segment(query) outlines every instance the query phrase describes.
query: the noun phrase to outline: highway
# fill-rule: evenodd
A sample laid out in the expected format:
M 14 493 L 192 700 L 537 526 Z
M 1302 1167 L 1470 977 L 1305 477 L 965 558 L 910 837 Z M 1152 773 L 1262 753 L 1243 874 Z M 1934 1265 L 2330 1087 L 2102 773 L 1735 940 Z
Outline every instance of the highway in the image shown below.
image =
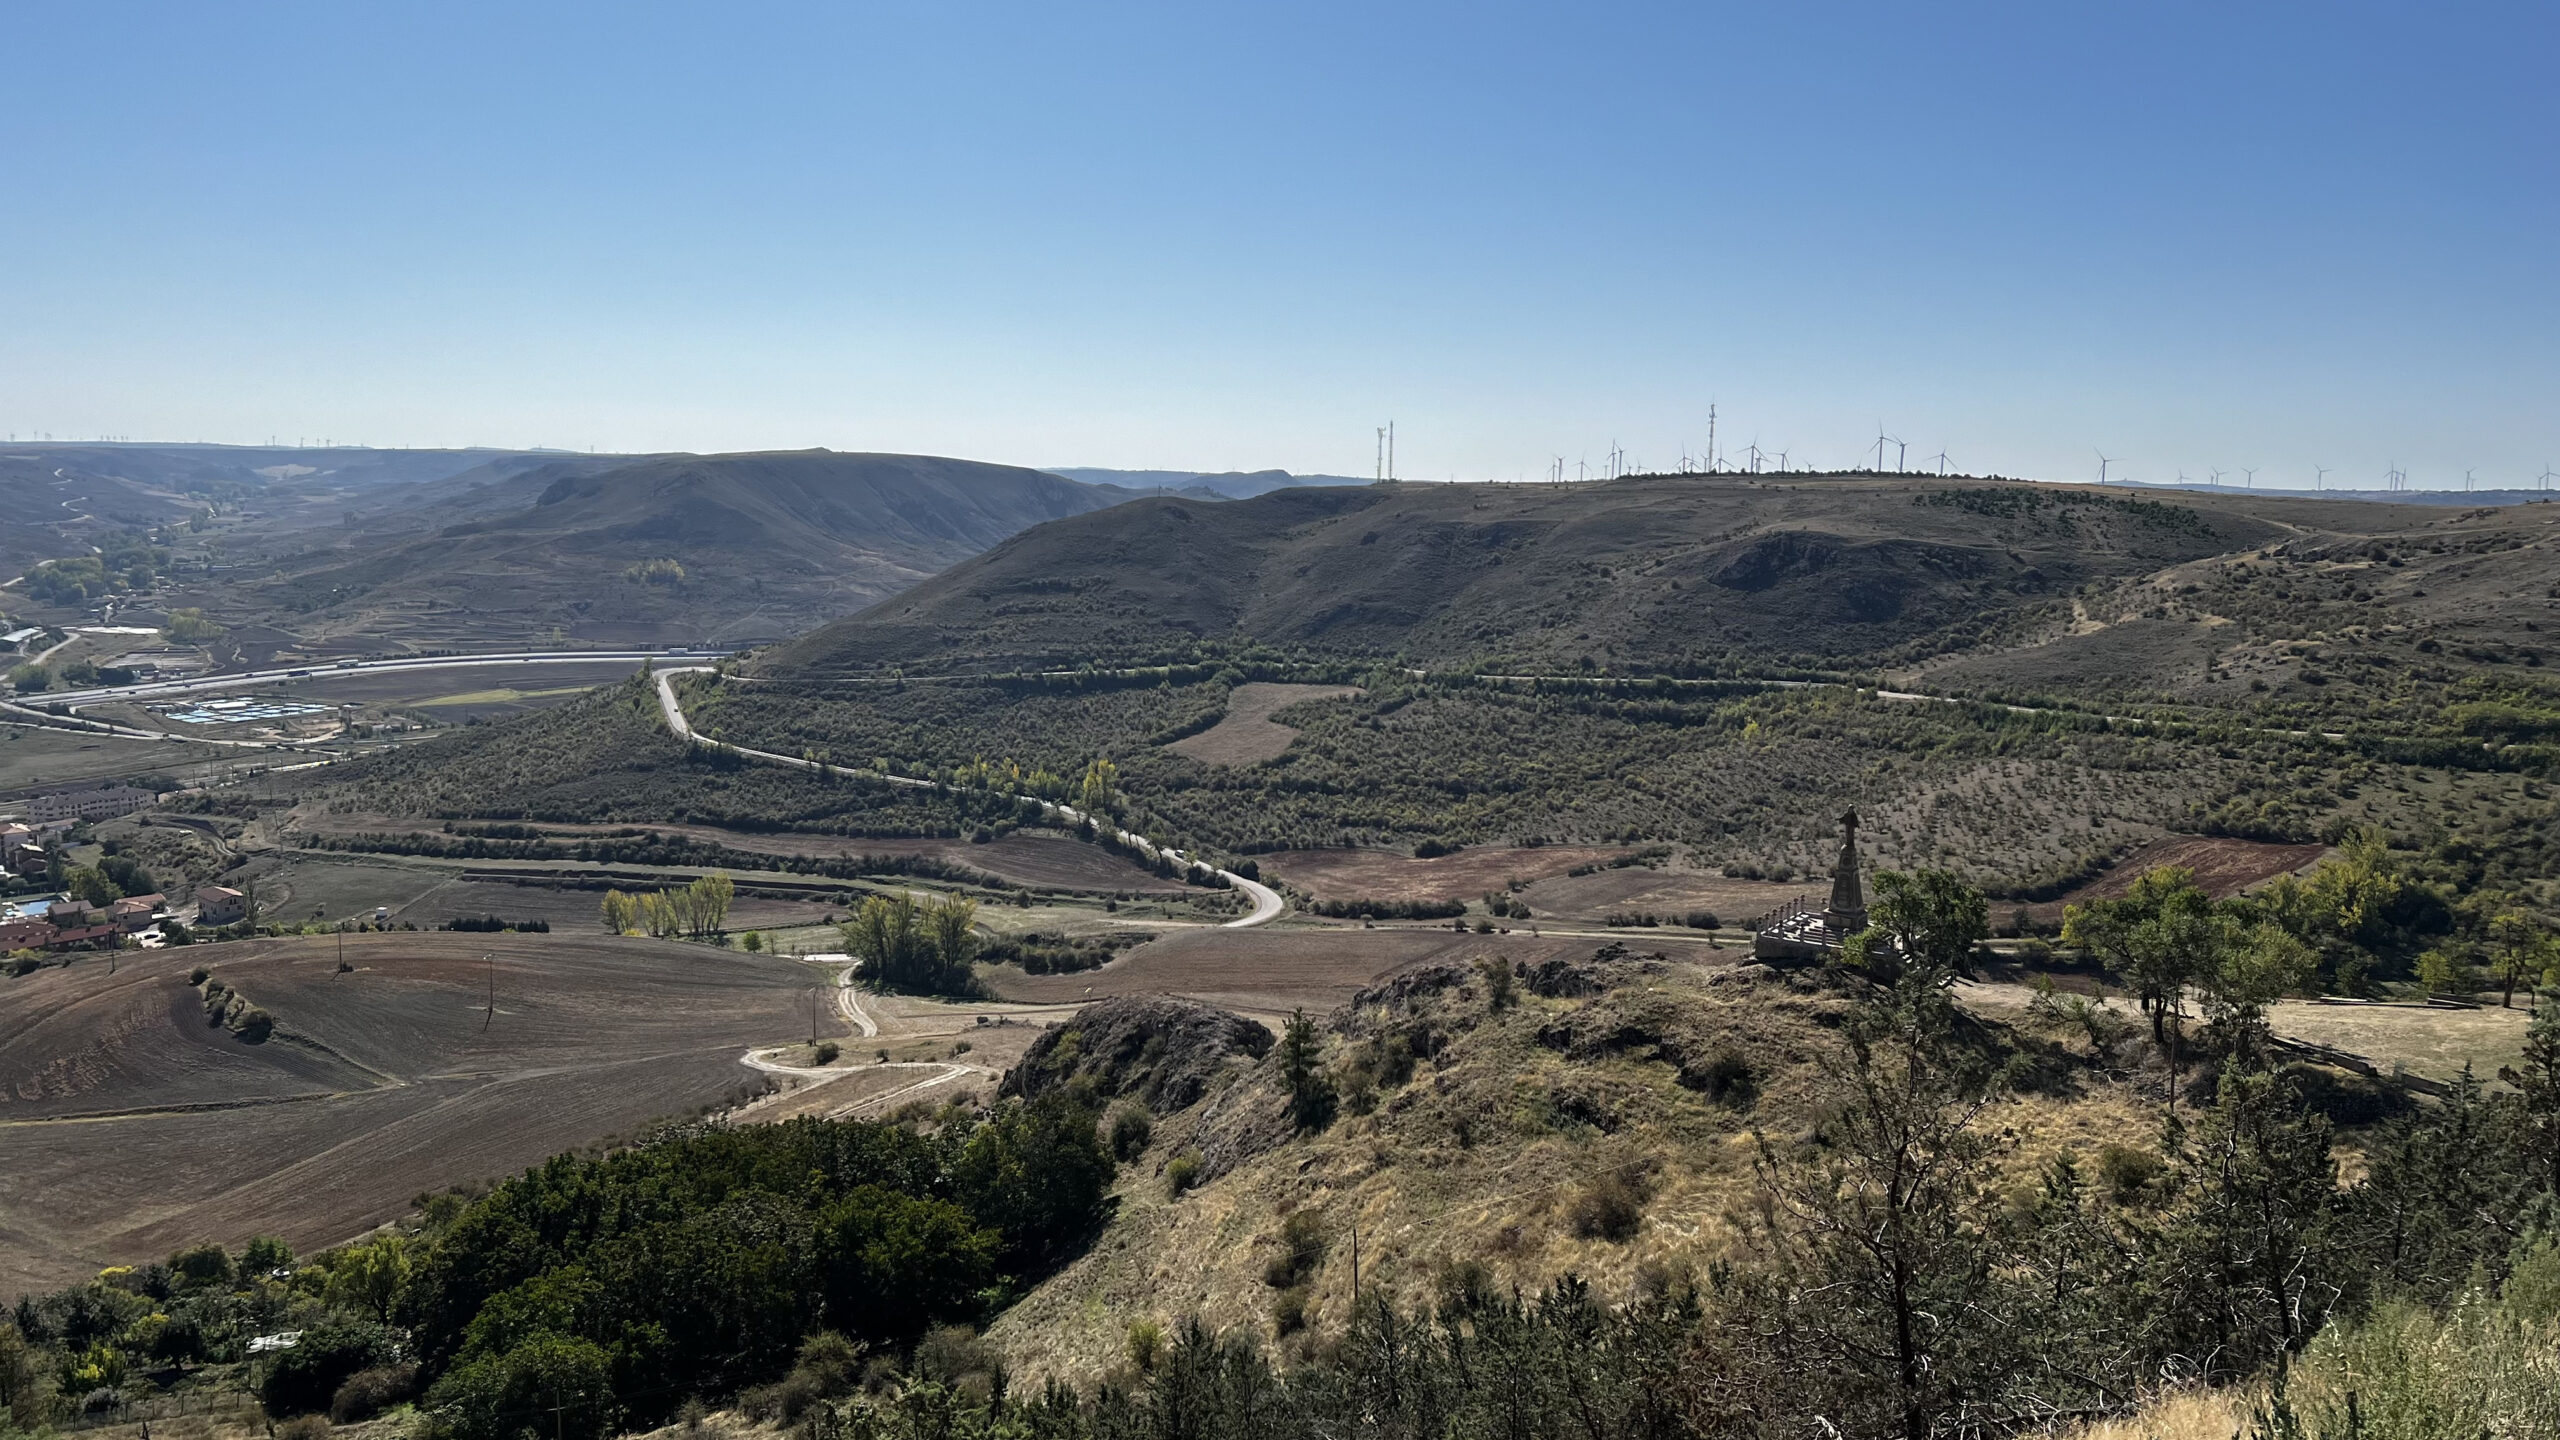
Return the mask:
M 673 734 L 695 743 L 714 745 L 738 755 L 825 774 L 858 775 L 916 788 L 938 788 L 936 782 L 841 766 L 738 746 L 698 735 L 688 724 L 673 690 L 673 678 L 679 674 L 710 672 L 711 666 L 688 666 L 658 670 L 657 681 L 661 710 Z M 1282 914 L 1286 906 L 1274 889 L 1241 875 L 1193 861 L 1178 850 L 1157 845 L 1134 832 L 1119 829 L 1106 820 L 1092 822 L 1140 855 L 1160 855 L 1178 865 L 1200 864 L 1222 877 L 1229 885 L 1252 900 L 1253 907 L 1247 916 L 1225 923 L 1224 928 L 1248 928 L 1265 924 Z M 1091 818 L 1076 808 L 1032 796 L 1008 795 L 1010 799 L 1037 804 L 1049 820 L 1071 828 Z
M 276 685 L 295 680 L 421 670 L 536 664 L 583 663 L 636 665 L 643 661 L 712 659 L 728 652 L 707 650 L 617 651 L 580 650 L 409 657 L 391 659 L 323 663 L 178 680 L 47 693 L 28 698 L 47 705 L 64 705 L 73 708 L 109 700 L 135 701 Z

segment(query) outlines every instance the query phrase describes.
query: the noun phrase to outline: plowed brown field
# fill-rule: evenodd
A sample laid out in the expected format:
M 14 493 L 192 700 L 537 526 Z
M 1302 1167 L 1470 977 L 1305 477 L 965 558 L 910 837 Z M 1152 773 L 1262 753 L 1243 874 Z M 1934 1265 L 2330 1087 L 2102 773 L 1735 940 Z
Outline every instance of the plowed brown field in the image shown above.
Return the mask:
M 77 1279 L 106 1264 L 154 1260 L 189 1242 L 277 1234 L 301 1248 L 333 1243 L 398 1215 L 420 1191 L 508 1175 L 559 1152 L 718 1104 L 762 1079 L 739 1062 L 747 1047 L 806 1035 L 814 972 L 794 963 L 691 944 L 602 937 L 400 933 L 346 937 L 347 973 L 339 973 L 335 938 L 302 938 L 125 954 L 111 976 L 102 956 L 8 982 L 0 1028 L 0 1296 Z M 208 1023 L 188 971 L 203 964 L 278 1021 L 273 1037 L 254 1045 Z

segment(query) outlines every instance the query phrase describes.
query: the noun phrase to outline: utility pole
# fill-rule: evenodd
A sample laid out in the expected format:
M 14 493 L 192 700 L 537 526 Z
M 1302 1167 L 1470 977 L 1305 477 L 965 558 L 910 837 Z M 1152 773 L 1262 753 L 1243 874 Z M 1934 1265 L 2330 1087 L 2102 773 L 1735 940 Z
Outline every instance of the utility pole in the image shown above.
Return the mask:
M 1391 419 L 1387 428 L 1386 477 L 1391 482 L 1395 480 L 1395 422 Z
M 488 991 L 487 1006 L 484 1016 L 483 1033 L 486 1033 L 494 1019 L 494 952 L 488 952 L 484 957 L 488 967 Z
M 1375 483 L 1383 483 L 1386 475 L 1385 459 L 1387 430 L 1385 426 L 1379 426 L 1376 430 L 1377 446 Z

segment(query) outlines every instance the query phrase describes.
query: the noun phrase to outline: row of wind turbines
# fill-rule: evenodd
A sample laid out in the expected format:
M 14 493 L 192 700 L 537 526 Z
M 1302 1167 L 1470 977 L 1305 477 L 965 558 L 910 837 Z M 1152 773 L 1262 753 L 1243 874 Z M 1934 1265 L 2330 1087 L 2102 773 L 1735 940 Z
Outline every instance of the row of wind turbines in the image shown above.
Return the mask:
M 2110 468 L 2124 464 L 2124 457 L 2113 457 L 2093 448 L 2099 462 L 2097 480 L 2102 485 L 2115 481 L 2130 482 L 2130 476 L 2110 476 Z M 2385 471 L 2383 487 L 2386 493 L 2401 493 L 2410 489 L 2408 472 L 2395 463 Z M 2553 480 L 2560 476 L 2546 461 L 2545 469 L 2535 478 L 2539 489 L 2549 492 Z M 2338 472 L 2331 467 L 2315 465 L 2315 492 L 2325 491 L 2326 475 Z M 2254 490 L 2254 475 L 2266 467 L 2243 467 L 2239 471 L 2244 477 L 2244 489 Z M 2213 467 L 2208 472 L 2207 484 L 2219 487 L 2229 471 Z M 2474 491 L 2476 484 L 2476 470 L 2466 468 L 2462 490 L 2466 493 Z M 2192 483 L 2183 468 L 2178 468 L 2176 484 L 2182 486 Z

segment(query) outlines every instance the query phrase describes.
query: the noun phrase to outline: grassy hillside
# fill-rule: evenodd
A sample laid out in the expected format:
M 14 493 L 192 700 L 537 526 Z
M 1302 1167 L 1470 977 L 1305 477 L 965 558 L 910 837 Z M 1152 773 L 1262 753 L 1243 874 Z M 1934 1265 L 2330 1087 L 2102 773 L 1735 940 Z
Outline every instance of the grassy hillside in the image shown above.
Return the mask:
M 258 561 L 268 575 L 197 597 L 220 617 L 273 617 L 298 633 L 476 645 L 557 637 L 600 642 L 730 642 L 790 634 L 893 593 L 1024 528 L 1108 505 L 1114 495 L 1041 472 L 944 458 L 807 452 L 665 457 L 607 462 L 582 457 L 493 464 L 386 497 L 336 531 L 294 532 L 298 553 Z
M 1887 477 L 1764 481 L 1740 477 L 1653 477 L 1579 487 L 1442 485 L 1285 490 L 1226 505 L 1167 499 L 1029 533 L 900 597 L 772 653 L 769 673 L 834 674 L 886 665 L 1013 668 L 1187 655 L 1202 641 L 1296 647 L 1433 664 L 1661 672 L 1744 662 L 1871 666 L 1922 656 L 2050 619 L 2082 588 L 2289 539 L 2310 529 L 2360 535 L 2402 524 L 2401 512 L 2371 506 L 2127 495 L 2090 489 Z

